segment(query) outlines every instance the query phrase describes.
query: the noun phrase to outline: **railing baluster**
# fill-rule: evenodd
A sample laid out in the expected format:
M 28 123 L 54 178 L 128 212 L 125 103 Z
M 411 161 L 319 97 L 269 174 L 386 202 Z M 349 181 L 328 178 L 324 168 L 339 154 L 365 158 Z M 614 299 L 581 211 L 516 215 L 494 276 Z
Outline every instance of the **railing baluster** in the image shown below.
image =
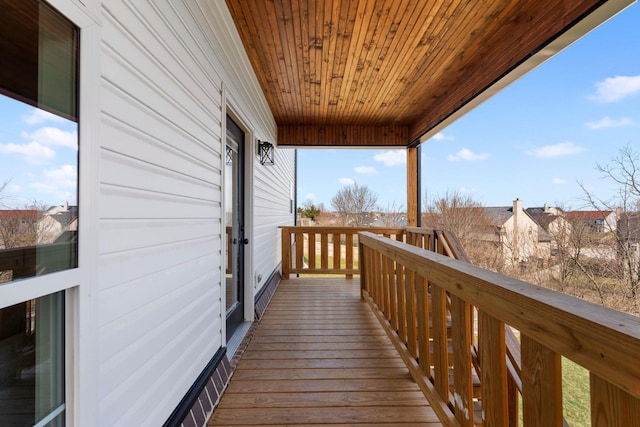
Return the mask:
M 394 262 L 392 258 L 388 258 L 389 286 L 389 304 L 390 318 L 389 320 L 392 328 L 397 332 L 398 330 L 398 310 L 397 289 L 398 281 L 396 269 L 397 269 L 396 263 Z
M 388 322 L 390 318 L 389 313 L 389 265 L 387 262 L 387 258 L 385 255 L 381 255 L 381 300 L 380 298 L 381 306 L 381 310 Z
M 619 427 L 637 425 L 640 423 L 640 399 L 636 398 L 595 374 L 591 373 L 590 378 L 591 402 L 591 425 L 595 427 L 609 427 L 614 426 Z
M 451 319 L 453 362 L 454 386 L 454 401 L 456 418 L 462 426 L 472 427 L 474 422 L 474 413 L 473 392 L 472 371 L 473 367 L 471 350 L 472 342 L 472 334 L 470 328 L 470 305 L 462 299 L 455 296 L 451 296 Z
M 328 232 L 326 231 L 322 231 L 321 234 L 321 268 L 324 269 L 328 268 L 328 250 L 329 246 L 328 241 Z
M 407 342 L 406 311 L 406 292 L 405 283 L 406 279 L 405 274 L 405 267 L 399 263 L 396 265 L 397 279 L 398 317 L 398 327 L 397 331 L 402 341 L 405 343 Z
M 346 269 L 353 269 L 354 263 L 354 243 L 353 239 L 354 233 L 348 233 L 345 237 L 345 243 L 346 255 L 345 253 L 346 261 Z M 352 279 L 353 275 L 348 273 L 346 276 L 347 279 Z
M 309 270 L 315 270 L 316 268 L 316 233 L 311 231 L 308 235 L 308 250 L 309 256 L 308 254 L 309 262 L 308 260 Z
M 561 426 L 563 421 L 562 410 L 562 393 L 561 360 L 560 355 L 547 348 L 525 334 L 521 334 L 522 364 L 522 373 L 523 419 L 524 427 L 536 427 Z
M 431 377 L 431 369 L 429 321 L 428 296 L 427 282 L 423 277 L 416 275 L 415 278 L 416 300 L 416 312 L 417 334 L 418 350 L 419 364 L 424 374 Z
M 447 331 L 446 294 L 442 288 L 431 283 L 432 317 L 433 353 L 434 377 L 436 390 L 440 395 L 442 399 L 448 402 L 449 398 L 448 352 Z
M 414 272 L 406 269 L 405 276 L 406 313 L 407 333 L 407 348 L 414 358 L 418 357 L 417 347 L 416 314 L 416 276 Z
M 486 427 L 509 426 L 509 410 L 507 398 L 507 386 L 506 349 L 504 324 L 485 312 L 479 311 L 479 328 L 480 332 L 479 341 L 480 360 L 482 365 L 481 376 L 481 385 L 482 407 L 485 417 L 484 422 Z
M 304 234 L 300 232 L 295 232 L 295 248 L 296 246 L 295 255 L 296 260 L 295 269 L 302 269 L 304 265 Z
M 338 270 L 340 270 L 341 266 L 341 234 L 334 233 L 333 236 L 333 269 Z

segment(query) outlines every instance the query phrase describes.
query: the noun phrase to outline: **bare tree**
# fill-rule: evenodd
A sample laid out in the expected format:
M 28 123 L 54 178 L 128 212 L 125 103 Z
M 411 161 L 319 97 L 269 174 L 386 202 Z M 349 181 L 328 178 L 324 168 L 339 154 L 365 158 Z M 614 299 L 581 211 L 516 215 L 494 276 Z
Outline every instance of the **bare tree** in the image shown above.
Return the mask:
M 335 196 L 331 199 L 331 204 L 339 216 L 342 225 L 357 226 L 363 226 L 366 219 L 374 212 L 376 205 L 378 196 L 365 185 L 360 186 L 355 181 L 352 185 L 348 185 L 339 190 Z
M 590 244 L 592 251 L 599 251 L 596 257 L 606 261 L 597 263 L 589 269 L 584 263 L 578 262 L 578 266 L 599 293 L 600 298 L 604 301 L 607 292 L 612 293 L 627 299 L 634 305 L 636 311 L 640 311 L 640 265 L 639 261 L 640 251 L 639 243 L 640 224 L 637 220 L 640 210 L 640 154 L 634 151 L 629 144 L 619 150 L 618 155 L 605 165 L 599 164 L 595 167 L 602 175 L 606 179 L 613 182 L 616 186 L 616 195 L 606 200 L 598 197 L 581 184 L 588 205 L 603 213 L 603 220 L 605 211 L 612 211 L 617 212 L 617 218 L 616 231 L 607 233 L 596 240 L 593 235 Z
M 39 211 L 32 209 L 14 209 L 2 211 L 2 216 L 0 219 L 0 243 L 4 249 L 6 249 L 36 245 L 38 236 L 38 222 L 41 216 Z
M 483 206 L 468 195 L 455 191 L 446 190 L 443 195 L 432 200 L 425 197 L 426 204 L 422 218 L 422 225 L 426 227 L 451 231 L 457 236 L 471 260 L 473 264 L 498 271 L 503 263 L 496 227 L 492 223 Z
M 381 216 L 381 220 L 385 227 L 398 227 L 406 225 L 406 217 L 407 215 L 403 205 L 396 206 L 395 201 L 391 204 L 387 204 L 386 208 L 381 208 L 380 211 Z
M 0 211 L 0 248 L 5 249 L 33 246 L 51 242 L 57 235 L 68 223 L 59 225 L 60 230 L 55 229 L 56 221 L 48 217 L 47 212 L 47 206 L 42 202 L 38 201 L 34 201 L 18 209 L 6 209 Z

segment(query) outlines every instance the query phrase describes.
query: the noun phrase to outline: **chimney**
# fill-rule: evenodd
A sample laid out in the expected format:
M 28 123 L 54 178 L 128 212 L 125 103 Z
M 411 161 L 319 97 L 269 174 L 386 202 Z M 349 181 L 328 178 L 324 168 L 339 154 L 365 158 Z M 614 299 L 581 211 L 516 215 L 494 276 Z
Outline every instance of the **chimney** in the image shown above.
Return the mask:
M 514 200 L 513 205 L 513 212 L 515 216 L 516 212 L 522 211 L 523 207 L 522 206 L 522 201 L 518 198 Z
M 514 219 L 514 230 L 516 235 L 517 235 L 519 228 L 519 223 L 518 219 L 520 218 L 523 207 L 522 206 L 522 201 L 518 198 L 516 198 L 513 202 L 513 209 L 512 207 Z

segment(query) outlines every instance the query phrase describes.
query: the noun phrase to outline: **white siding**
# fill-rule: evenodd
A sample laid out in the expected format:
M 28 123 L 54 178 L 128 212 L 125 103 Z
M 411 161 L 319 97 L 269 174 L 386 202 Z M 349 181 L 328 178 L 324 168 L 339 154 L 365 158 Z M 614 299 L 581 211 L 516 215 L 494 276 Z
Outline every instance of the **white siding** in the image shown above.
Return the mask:
M 254 248 L 255 266 L 254 280 L 258 275 L 262 275 L 262 282 L 255 283 L 256 293 L 266 284 L 268 277 L 279 264 L 281 260 L 281 233 L 278 225 L 293 225 L 295 218 L 295 196 L 293 192 L 295 188 L 295 151 L 291 149 L 276 149 L 275 165 L 271 167 L 262 166 L 256 158 L 254 209 L 254 219 L 255 244 Z M 290 205 L 291 200 L 294 200 L 292 214 Z
M 205 39 L 209 42 L 217 56 L 219 65 L 219 72 L 225 85 L 227 100 L 232 113 L 238 116 L 248 132 L 251 142 L 246 154 L 252 159 L 253 169 L 253 184 L 250 206 L 251 217 L 248 225 L 252 225 L 252 247 L 253 270 L 248 272 L 246 280 L 253 283 L 255 295 L 266 282 L 269 275 L 280 265 L 280 236 L 279 225 L 293 225 L 296 215 L 290 212 L 290 194 L 295 186 L 295 151 L 291 149 L 276 149 L 275 165 L 271 168 L 260 165 L 256 153 L 256 139 L 267 141 L 277 144 L 277 128 L 250 64 L 227 8 L 222 1 L 198 1 L 196 5 L 184 6 L 192 11 Z M 256 278 L 262 275 L 262 280 L 259 284 Z
M 276 126 L 223 1 L 173 0 L 153 2 L 117 0 L 102 3 L 100 20 L 102 41 L 100 56 L 101 82 L 100 98 L 99 227 L 98 341 L 99 367 L 99 425 L 162 425 L 215 353 L 223 345 L 222 266 L 221 211 L 224 113 L 228 110 L 240 118 L 249 138 L 248 154 L 254 167 L 248 174 L 250 189 L 249 224 L 252 228 L 253 277 L 247 277 L 249 289 L 261 287 L 280 261 L 278 225 L 293 224 L 294 214 L 289 211 L 294 181 L 294 150 L 276 150 L 276 166 L 268 168 L 258 164 L 253 141 L 257 138 L 276 143 Z M 259 273 L 264 277 L 261 283 L 254 281 Z

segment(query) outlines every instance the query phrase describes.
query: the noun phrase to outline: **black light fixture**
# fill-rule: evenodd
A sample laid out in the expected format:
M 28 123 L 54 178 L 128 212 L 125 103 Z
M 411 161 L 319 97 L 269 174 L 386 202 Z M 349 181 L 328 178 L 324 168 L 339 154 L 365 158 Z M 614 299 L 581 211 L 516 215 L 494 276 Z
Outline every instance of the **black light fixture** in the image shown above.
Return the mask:
M 260 159 L 260 164 L 266 166 L 274 166 L 274 161 L 275 154 L 274 146 L 270 142 L 262 141 L 258 140 L 258 152 Z

